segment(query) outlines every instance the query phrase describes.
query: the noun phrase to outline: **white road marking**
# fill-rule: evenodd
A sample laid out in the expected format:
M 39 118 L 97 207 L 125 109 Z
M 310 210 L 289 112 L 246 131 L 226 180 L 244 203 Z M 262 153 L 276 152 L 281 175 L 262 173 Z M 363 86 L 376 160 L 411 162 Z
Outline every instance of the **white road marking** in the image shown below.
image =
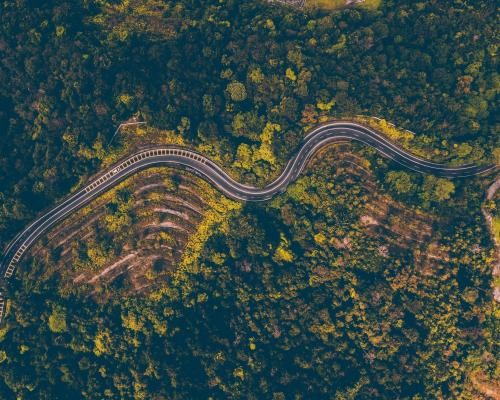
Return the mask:
M 20 246 L 10 261 L 4 276 L 11 277 L 16 264 L 24 252 L 44 231 L 76 209 L 92 200 L 93 196 L 84 196 L 97 188 L 101 191 L 111 186 L 121 178 L 130 175 L 136 171 L 154 165 L 163 163 L 188 167 L 207 179 L 224 193 L 236 199 L 257 201 L 271 198 L 274 194 L 283 192 L 292 178 L 296 178 L 306 166 L 311 156 L 322 147 L 330 143 L 341 140 L 356 140 L 374 148 L 388 158 L 404 164 L 408 168 L 418 171 L 425 168 L 447 173 L 449 177 L 464 177 L 467 170 L 476 171 L 472 174 L 484 174 L 498 167 L 494 165 L 477 171 L 474 165 L 450 167 L 420 159 L 402 150 L 374 131 L 362 125 L 349 122 L 335 122 L 320 126 L 307 135 L 300 150 L 288 163 L 280 176 L 264 188 L 256 188 L 236 182 L 214 162 L 190 150 L 174 148 L 165 148 L 146 150 L 131 156 L 109 172 L 102 176 L 32 223 L 11 242 L 4 253 L 7 255 L 14 246 L 19 245 L 18 241 L 22 239 Z M 208 167 L 208 169 L 199 169 L 189 160 L 194 160 Z M 146 162 L 139 162 L 160 155 L 168 156 L 163 160 L 154 159 Z M 168 159 L 170 155 L 189 159 L 185 161 Z M 40 225 L 30 233 L 31 228 L 38 224 Z M 120 177 L 119 172 L 124 172 Z

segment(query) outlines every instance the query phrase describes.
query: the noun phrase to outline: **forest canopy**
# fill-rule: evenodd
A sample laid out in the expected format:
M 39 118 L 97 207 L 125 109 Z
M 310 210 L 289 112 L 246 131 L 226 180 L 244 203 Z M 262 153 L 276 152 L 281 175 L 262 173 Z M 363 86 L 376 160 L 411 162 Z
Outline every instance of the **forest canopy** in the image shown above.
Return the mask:
M 84 287 L 68 288 L 42 259 L 30 258 L 5 289 L 9 300 L 5 325 L 0 328 L 0 397 L 7 399 L 148 398 L 162 399 L 235 398 L 263 399 L 476 398 L 498 380 L 499 329 L 497 305 L 491 299 L 492 244 L 480 212 L 484 183 L 481 179 L 454 181 L 404 170 L 367 148 L 356 144 L 348 149 L 357 155 L 339 164 L 342 155 L 332 152 L 323 155 L 283 196 L 263 204 L 239 204 L 223 201 L 205 216 L 203 238 L 172 274 L 152 294 L 132 295 L 120 283 L 106 289 L 107 299 L 91 297 Z M 234 177 L 250 184 L 262 184 L 278 174 L 310 128 L 330 119 L 381 118 L 375 126 L 398 144 L 427 158 L 448 163 L 489 163 L 500 157 L 498 126 L 497 9 L 491 0 L 424 1 L 386 0 L 377 8 L 348 8 L 332 13 L 320 8 L 302 10 L 257 0 L 116 0 L 49 1 L 5 0 L 0 5 L 0 242 L 3 246 L 31 220 L 80 185 L 128 147 L 124 135 L 113 136 L 118 125 L 133 118 L 147 123 L 148 129 L 167 132 L 175 143 L 200 149 L 223 165 Z M 131 194 L 125 186 L 108 205 L 114 215 L 104 220 L 107 235 L 123 233 L 133 222 Z M 87 267 L 97 269 L 109 261 L 103 246 L 88 247 Z M 372 208 L 385 208 L 385 222 L 377 224 L 363 212 Z M 404 227 L 411 240 L 393 236 Z M 371 203 L 374 190 L 385 194 Z M 161 243 L 174 240 L 165 234 Z M 176 181 L 166 184 L 175 191 Z
M 251 181 L 281 167 L 303 137 L 303 130 L 325 117 L 350 118 L 357 114 L 378 116 L 417 133 L 414 145 L 426 148 L 429 155 L 436 151 L 439 159 L 482 162 L 498 154 L 498 125 L 495 116 L 498 86 L 495 6 L 492 1 L 423 2 L 385 1 L 378 12 L 350 9 L 332 14 L 316 11 L 308 13 L 259 1 L 178 1 L 172 2 L 137 0 L 124 2 L 106 1 L 49 2 L 3 1 L 1 14 L 0 125 L 2 131 L 0 189 L 3 207 L 0 212 L 0 240 L 7 241 L 31 218 L 63 195 L 82 177 L 97 171 L 110 138 L 118 124 L 134 116 L 162 129 L 176 130 L 188 143 L 205 144 Z M 264 128 L 270 124 L 281 127 L 273 136 L 267 151 L 262 153 Z

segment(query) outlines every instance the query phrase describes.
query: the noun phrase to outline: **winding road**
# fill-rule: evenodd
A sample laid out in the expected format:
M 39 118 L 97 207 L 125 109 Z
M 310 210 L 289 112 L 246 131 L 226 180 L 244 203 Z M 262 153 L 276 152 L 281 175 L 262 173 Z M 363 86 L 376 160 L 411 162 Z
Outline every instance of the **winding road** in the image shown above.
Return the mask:
M 414 156 L 390 142 L 381 134 L 363 125 L 347 121 L 337 121 L 324 124 L 311 131 L 305 138 L 298 151 L 288 162 L 280 176 L 263 188 L 248 186 L 235 181 L 218 165 L 203 155 L 189 149 L 172 146 L 157 146 L 142 150 L 129 156 L 124 160 L 114 165 L 101 174 L 86 186 L 78 191 L 34 221 L 14 238 L 6 248 L 0 267 L 0 282 L 12 276 L 21 257 L 32 244 L 51 227 L 91 201 L 102 193 L 134 173 L 149 167 L 164 165 L 184 168 L 208 181 L 230 198 L 242 201 L 265 201 L 286 190 L 287 186 L 298 177 L 314 154 L 321 148 L 333 142 L 347 140 L 360 142 L 376 149 L 383 155 L 408 168 L 423 173 L 428 173 L 447 178 L 457 178 L 485 174 L 498 169 L 497 165 L 477 166 L 471 164 L 453 167 L 424 160 Z M 3 315 L 3 298 L 0 291 L 0 322 Z

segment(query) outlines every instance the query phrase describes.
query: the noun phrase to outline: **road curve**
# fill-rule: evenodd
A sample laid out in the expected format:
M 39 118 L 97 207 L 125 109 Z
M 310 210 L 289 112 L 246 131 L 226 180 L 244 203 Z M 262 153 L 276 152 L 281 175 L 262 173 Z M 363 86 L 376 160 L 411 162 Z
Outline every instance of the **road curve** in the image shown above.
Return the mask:
M 63 219 L 127 177 L 143 169 L 155 166 L 168 166 L 181 167 L 207 180 L 230 198 L 243 201 L 262 201 L 270 199 L 276 194 L 284 192 L 289 184 L 297 179 L 311 157 L 321 148 L 333 142 L 349 140 L 363 143 L 376 149 L 383 155 L 412 170 L 450 178 L 457 178 L 485 174 L 498 169 L 497 165 L 478 166 L 470 164 L 456 167 L 435 163 L 421 159 L 396 146 L 379 133 L 367 127 L 353 122 L 337 121 L 324 124 L 311 131 L 305 138 L 297 152 L 288 162 L 281 174 L 273 181 L 266 186 L 261 188 L 241 184 L 229 176 L 220 166 L 196 151 L 174 146 L 156 146 L 136 152 L 108 169 L 83 188 L 71 195 L 58 205 L 37 219 L 16 236 L 6 248 L 0 267 L 0 281 L 11 277 L 19 260 L 29 247 L 52 226 Z M 2 316 L 0 311 L 0 322 Z

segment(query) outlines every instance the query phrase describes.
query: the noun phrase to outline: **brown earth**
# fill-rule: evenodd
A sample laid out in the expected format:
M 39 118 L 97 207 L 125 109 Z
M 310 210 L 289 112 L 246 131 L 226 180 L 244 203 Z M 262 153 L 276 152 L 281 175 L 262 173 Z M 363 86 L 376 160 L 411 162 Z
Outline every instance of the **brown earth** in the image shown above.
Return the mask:
M 45 277 L 57 272 L 68 287 L 85 284 L 95 293 L 106 291 L 106 287 L 122 287 L 129 292 L 142 292 L 153 288 L 164 280 L 179 263 L 188 240 L 196 230 L 208 208 L 208 199 L 222 195 L 214 189 L 207 190 L 207 184 L 190 174 L 166 168 L 155 168 L 141 173 L 129 179 L 53 229 L 48 236 L 37 244 L 32 253 L 35 258 L 45 260 L 43 270 L 35 273 Z M 379 240 L 378 252 L 383 257 L 411 251 L 421 274 L 432 274 L 434 269 L 443 267 L 449 258 L 445 250 L 436 239 L 433 227 L 442 223 L 439 218 L 412 209 L 393 199 L 383 190 L 370 170 L 365 159 L 354 153 L 351 144 L 342 144 L 323 150 L 308 166 L 313 169 L 325 150 L 333 156 L 333 170 L 337 174 L 346 174 L 354 180 L 362 183 L 368 194 L 363 206 L 359 223 L 363 233 Z M 119 191 L 126 191 L 130 197 L 127 202 L 124 222 L 120 222 L 114 231 L 110 227 L 121 218 L 110 205 L 116 198 Z M 349 243 L 339 238 L 339 246 L 349 248 Z

